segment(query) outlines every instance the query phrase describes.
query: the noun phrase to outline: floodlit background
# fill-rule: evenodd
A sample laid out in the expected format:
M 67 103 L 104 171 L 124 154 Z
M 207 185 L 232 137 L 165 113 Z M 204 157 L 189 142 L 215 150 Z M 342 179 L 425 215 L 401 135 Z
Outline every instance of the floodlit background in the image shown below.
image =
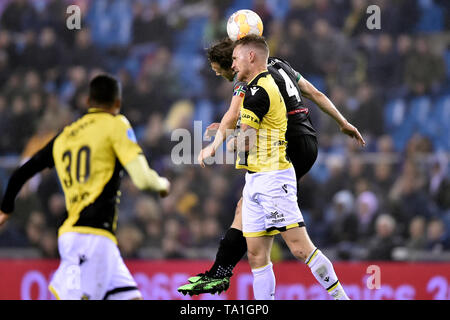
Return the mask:
M 172 194 L 163 200 L 140 193 L 126 176 L 123 180 L 117 235 L 123 258 L 166 262 L 170 259 L 183 259 L 180 265 L 199 259 L 201 263 L 185 274 L 203 272 L 214 257 L 220 239 L 231 223 L 244 184 L 243 171 L 236 171 L 232 165 L 212 165 L 203 170 L 198 164 L 176 165 L 171 161 L 171 150 L 179 141 L 171 141 L 171 132 L 180 127 L 193 131 L 194 121 L 202 121 L 203 127 L 220 120 L 231 98 L 232 85 L 211 71 L 203 50 L 213 42 L 226 36 L 226 20 L 237 9 L 250 8 L 261 16 L 272 56 L 282 57 L 332 100 L 338 108 L 363 134 L 368 146 L 362 149 L 341 133 L 335 122 L 307 101 L 319 139 L 319 157 L 309 174 L 301 181 L 299 202 L 311 239 L 334 261 L 368 263 L 372 261 L 407 261 L 441 268 L 437 288 L 445 284 L 444 300 L 450 296 L 450 242 L 450 182 L 449 178 L 450 118 L 450 2 L 445 0 L 315 0 L 218 0 L 214 1 L 148 0 L 136 1 L 114 0 L 0 0 L 0 190 L 2 195 L 12 171 L 44 145 L 64 126 L 86 111 L 87 84 L 93 76 L 103 71 L 116 75 L 123 84 L 123 112 L 129 119 L 152 167 L 172 181 Z M 17 259 L 30 259 L 29 268 L 49 260 L 53 267 L 57 257 L 57 229 L 65 217 L 64 198 L 54 171 L 46 171 L 29 182 L 18 197 L 16 210 L 7 225 L 0 229 L 0 255 L 5 267 Z M 71 3 L 81 7 L 81 30 L 68 30 L 66 9 Z M 366 7 L 377 4 L 381 10 L 381 30 L 368 30 Z M 293 258 L 278 237 L 272 253 L 274 263 L 283 263 Z M 2 287 L 1 298 L 27 298 L 37 294 L 10 296 Z M 427 293 L 434 294 L 433 282 L 426 280 Z M 179 298 L 175 293 L 147 298 Z M 17 275 L 19 286 L 24 279 Z

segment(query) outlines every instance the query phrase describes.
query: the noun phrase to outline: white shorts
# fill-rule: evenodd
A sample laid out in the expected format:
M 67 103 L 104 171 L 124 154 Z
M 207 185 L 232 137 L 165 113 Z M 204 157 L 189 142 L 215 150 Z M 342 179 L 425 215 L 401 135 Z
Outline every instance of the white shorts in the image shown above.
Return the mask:
M 111 239 L 100 235 L 75 233 L 76 232 L 67 232 L 58 237 L 58 244 L 61 262 L 52 279 L 49 286 L 49 290 L 54 294 L 57 299 L 68 300 L 126 300 L 141 297 L 137 285 L 123 261 L 117 246 Z
M 254 173 L 246 173 L 245 179 L 246 181 L 243 193 L 242 213 L 243 233 L 245 237 L 256 237 L 270 235 L 275 235 L 281 231 L 285 231 L 291 228 L 304 226 L 303 218 L 297 203 L 297 183 L 294 169 L 290 168 L 284 170 Z

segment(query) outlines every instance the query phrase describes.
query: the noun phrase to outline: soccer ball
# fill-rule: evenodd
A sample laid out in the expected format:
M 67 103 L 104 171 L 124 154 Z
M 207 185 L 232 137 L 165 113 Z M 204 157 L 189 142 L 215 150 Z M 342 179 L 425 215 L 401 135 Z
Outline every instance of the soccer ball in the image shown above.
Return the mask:
M 245 9 L 237 11 L 230 16 L 227 23 L 227 33 L 229 37 L 233 42 L 247 35 L 253 34 L 261 36 L 263 32 L 263 24 L 261 18 L 254 12 L 250 10 Z

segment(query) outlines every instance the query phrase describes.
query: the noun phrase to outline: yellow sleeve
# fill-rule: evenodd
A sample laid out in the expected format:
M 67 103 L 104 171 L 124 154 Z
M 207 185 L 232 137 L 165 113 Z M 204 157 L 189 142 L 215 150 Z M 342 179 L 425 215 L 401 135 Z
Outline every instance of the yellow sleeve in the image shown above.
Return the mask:
M 169 184 L 167 179 L 159 176 L 157 172 L 153 170 L 149 167 L 148 163 L 143 155 L 139 155 L 139 156 L 127 164 L 125 167 L 133 182 L 137 188 L 143 191 L 154 191 L 158 192 L 163 191 L 167 191 Z
M 260 120 L 256 114 L 252 111 L 246 108 L 241 108 L 241 124 L 246 124 L 253 128 L 258 129 L 259 129 L 260 124 Z
M 114 118 L 115 122 L 112 131 L 111 135 L 112 141 L 112 145 L 116 155 L 123 166 L 125 167 L 128 163 L 137 158 L 138 155 L 143 154 L 143 152 L 141 148 L 138 144 L 133 130 L 129 122 L 124 115 L 119 115 Z

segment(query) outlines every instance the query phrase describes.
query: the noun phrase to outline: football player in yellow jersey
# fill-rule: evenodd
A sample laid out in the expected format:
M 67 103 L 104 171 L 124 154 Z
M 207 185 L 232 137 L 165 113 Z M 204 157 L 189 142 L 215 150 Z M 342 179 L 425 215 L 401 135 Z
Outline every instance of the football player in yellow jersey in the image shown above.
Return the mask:
M 275 81 L 282 95 L 287 109 L 288 121 L 286 135 L 287 147 L 286 152 L 294 167 L 298 182 L 310 169 L 317 158 L 317 141 L 315 137 L 315 129 L 309 118 L 309 109 L 304 106 L 303 97 L 312 101 L 325 113 L 335 120 L 342 132 L 355 139 L 363 147 L 365 142 L 357 128 L 350 124 L 331 101 L 323 93 L 318 90 L 285 60 L 275 57 L 269 57 L 267 68 Z M 204 168 L 204 159 L 213 156 L 229 134 L 235 136 L 240 126 L 240 111 L 246 91 L 247 83 L 238 81 L 235 76 L 235 72 L 231 69 L 234 44 L 229 38 L 224 38 L 207 49 L 207 55 L 211 68 L 215 73 L 233 83 L 233 95 L 228 109 L 219 123 L 214 123 L 206 128 L 205 137 L 215 135 L 214 141 L 202 150 L 198 157 L 199 164 Z M 179 287 L 179 291 L 184 294 L 195 294 L 220 292 L 228 289 L 233 269 L 247 251 L 247 244 L 242 232 L 242 221 L 241 217 L 242 197 L 237 204 L 233 222 L 220 241 L 219 246 L 214 263 L 209 270 L 189 278 L 189 283 Z M 231 146 L 235 144 L 234 137 L 227 142 Z
M 120 83 L 114 78 L 108 75 L 98 75 L 89 84 L 88 112 L 78 120 L 69 125 L 26 163 L 14 172 L 10 179 L 1 205 L 0 218 L 0 226 L 4 223 L 14 209 L 14 203 L 16 196 L 25 182 L 42 169 L 55 167 L 64 192 L 68 216 L 58 231 L 58 246 L 61 262 L 51 281 L 49 288 L 57 299 L 141 299 L 141 293 L 121 257 L 115 235 L 117 220 L 117 207 L 122 169 L 126 169 L 135 185 L 142 191 L 151 192 L 159 192 L 161 196 L 167 195 L 170 187 L 169 181 L 150 169 L 128 120 L 120 114 L 121 102 L 121 92 Z
M 234 48 L 232 69 L 237 73 L 237 80 L 247 82 L 248 86 L 241 109 L 241 126 L 236 146 L 238 152 L 237 167 L 247 169 L 245 186 L 243 191 L 242 214 L 243 233 L 246 238 L 248 250 L 248 258 L 254 277 L 253 286 L 255 299 L 269 300 L 274 299 L 275 289 L 275 280 L 270 255 L 274 235 L 281 232 L 282 237 L 295 257 L 307 264 L 317 281 L 336 299 L 349 299 L 339 282 L 331 262 L 323 253 L 314 246 L 307 233 L 297 201 L 297 180 L 292 164 L 287 160 L 284 136 L 287 126 L 286 106 L 277 86 L 267 70 L 269 51 L 267 44 L 263 37 L 255 36 L 247 36 L 237 41 Z M 260 150 L 271 151 L 276 155 L 268 155 L 264 158 L 258 158 Z M 267 132 L 273 132 L 271 137 Z

